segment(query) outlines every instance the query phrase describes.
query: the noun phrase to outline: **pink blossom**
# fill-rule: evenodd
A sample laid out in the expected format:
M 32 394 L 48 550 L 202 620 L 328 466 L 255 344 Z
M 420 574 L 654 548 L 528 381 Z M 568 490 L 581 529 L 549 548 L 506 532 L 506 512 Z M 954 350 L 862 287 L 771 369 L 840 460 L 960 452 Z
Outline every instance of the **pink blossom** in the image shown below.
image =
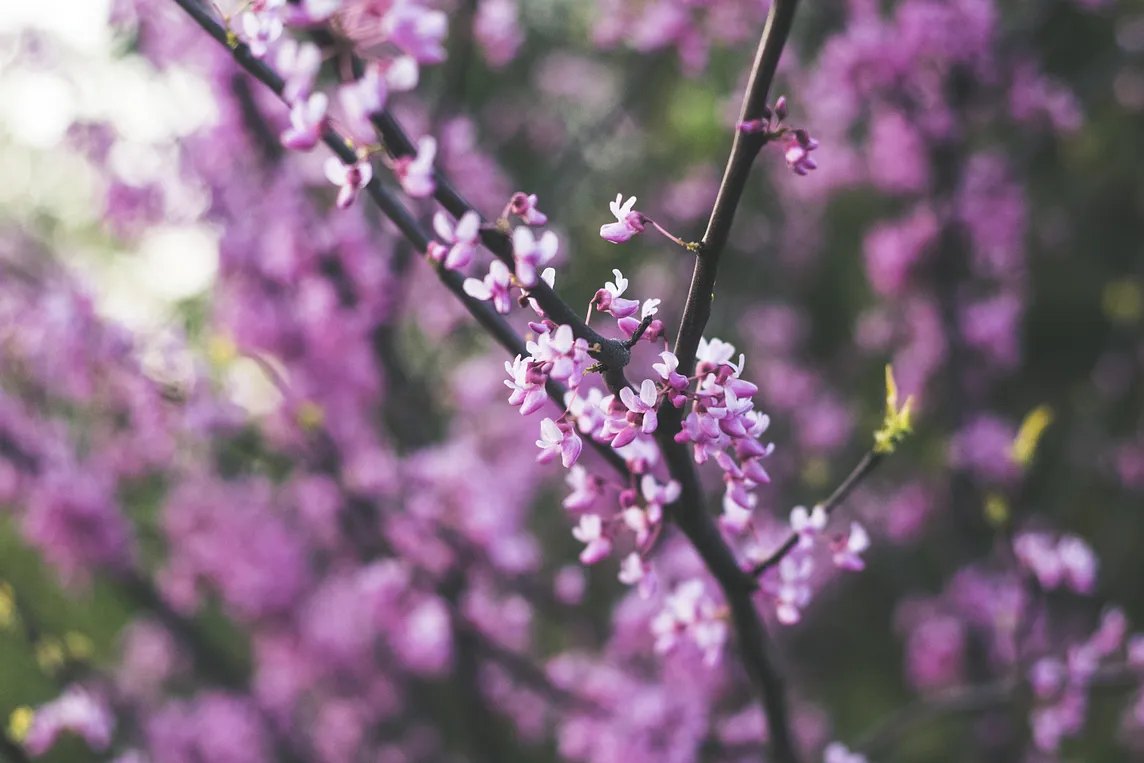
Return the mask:
M 632 210 L 636 201 L 636 197 L 631 197 L 621 205 L 622 194 L 617 194 L 616 199 L 610 203 L 610 209 L 618 221 L 601 226 L 600 233 L 601 237 L 613 243 L 623 243 L 644 230 L 647 219 L 642 213 Z
M 566 394 L 564 402 L 570 413 L 577 421 L 578 427 L 581 433 L 595 437 L 600 435 L 608 419 L 605 403 L 610 397 L 606 398 L 599 388 L 590 388 L 585 396 L 582 391 L 571 390 Z
M 357 139 L 367 142 L 375 138 L 370 118 L 384 110 L 388 97 L 388 87 L 378 64 L 374 63 L 367 66 L 363 76 L 353 82 L 341 85 L 338 90 L 338 96 L 347 118 L 350 131 Z
M 509 398 L 510 405 L 519 406 L 521 415 L 527 415 L 539 409 L 547 399 L 545 384 L 546 378 L 544 374 L 536 370 L 532 361 L 517 355 L 513 362 L 506 361 L 504 366 L 511 378 L 503 382 L 512 391 Z
M 604 531 L 602 520 L 598 515 L 590 514 L 581 515 L 578 526 L 572 530 L 573 537 L 586 545 L 579 557 L 581 562 L 586 565 L 591 565 L 610 555 L 612 548 L 612 543 Z
M 473 24 L 473 35 L 481 49 L 484 58 L 491 68 L 498 69 L 506 65 L 514 59 L 523 41 L 523 35 L 519 26 L 516 0 L 481 0 Z
M 521 192 L 515 192 L 510 200 L 508 207 L 508 211 L 518 216 L 526 225 L 535 226 L 547 224 L 548 217 L 537 209 L 538 199 L 536 194 L 525 194 Z
M 286 18 L 287 22 L 294 26 L 307 27 L 321 24 L 329 20 L 342 6 L 343 0 L 301 0 L 296 4 L 287 5 Z
M 723 512 L 719 518 L 720 527 L 725 531 L 733 535 L 741 535 L 750 525 L 754 510 L 757 504 L 757 496 L 747 491 L 740 486 L 728 485 L 724 493 L 722 504 Z
M 574 338 L 571 326 L 562 325 L 539 335 L 536 341 L 529 341 L 526 346 L 540 370 L 552 379 L 566 383 L 572 387 L 578 386 L 584 372 L 591 363 L 587 340 Z
M 823 763 L 867 763 L 866 756 L 856 752 L 851 752 L 844 744 L 837 742 L 832 742 L 824 749 L 824 754 Z
M 676 371 L 679 362 L 675 354 L 669 351 L 660 352 L 662 362 L 651 366 L 666 383 L 669 390 L 668 399 L 673 406 L 678 408 L 685 404 L 687 398 L 684 392 L 690 385 L 690 381 Z
M 715 602 L 706 594 L 702 581 L 694 579 L 679 584 L 667 597 L 664 609 L 652 620 L 651 627 L 655 640 L 655 651 L 662 654 L 672 650 L 677 646 L 681 637 L 689 638 L 703 653 L 705 662 L 712 664 L 718 662 L 727 637 L 727 630 L 725 620 Z
M 328 106 L 328 97 L 323 93 L 314 93 L 307 98 L 296 101 L 290 111 L 290 127 L 280 135 L 281 144 L 288 149 L 306 151 L 312 149 L 320 140 L 325 125 Z
M 298 43 L 293 37 L 286 37 L 278 46 L 275 57 L 275 65 L 279 73 L 286 80 L 282 95 L 285 101 L 292 103 L 309 97 L 321 65 L 321 50 L 311 42 Z
M 537 285 L 537 268 L 546 264 L 556 255 L 559 244 L 556 234 L 551 231 L 545 232 L 538 241 L 528 227 L 518 227 L 513 233 L 512 239 L 516 276 L 521 285 L 527 289 Z
M 283 21 L 277 13 L 267 11 L 265 12 L 247 12 L 242 14 L 242 39 L 249 47 L 251 55 L 257 58 L 262 58 L 267 54 L 270 45 L 274 43 L 283 33 Z
M 807 175 L 809 171 L 817 168 L 817 164 L 810 156 L 810 152 L 818 148 L 818 141 L 810 137 L 805 130 L 793 130 L 785 144 L 784 157 L 788 165 L 796 175 Z
M 341 209 L 348 208 L 355 200 L 360 190 L 369 184 L 373 176 L 372 165 L 365 159 L 347 167 L 338 157 L 329 157 L 326 162 L 324 168 L 327 179 L 332 183 L 340 187 L 336 202 L 336 206 Z
M 442 211 L 438 211 L 433 217 L 433 227 L 439 238 L 449 245 L 448 249 L 434 242 L 430 243 L 427 253 L 432 260 L 444 263 L 443 267 L 448 270 L 460 270 L 470 263 L 479 243 L 480 217 L 476 211 L 470 209 L 461 218 L 455 226 L 449 222 L 448 216 Z
M 621 447 L 634 439 L 637 433 L 650 434 L 656 430 L 658 422 L 656 410 L 658 402 L 658 391 L 654 382 L 649 379 L 645 379 L 642 384 L 638 396 L 628 386 L 620 390 L 620 399 L 628 411 L 626 418 L 626 425 L 616 436 L 612 443 L 612 447 Z
M 77 684 L 69 687 L 56 699 L 38 708 L 35 712 L 33 721 L 24 741 L 24 745 L 33 756 L 40 756 L 50 749 L 61 732 L 68 730 L 80 735 L 94 751 L 104 751 L 109 746 L 115 723 L 105 698 Z
M 656 578 L 650 565 L 638 553 L 633 551 L 623 560 L 618 577 L 621 582 L 628 586 L 636 585 L 638 593 L 641 599 L 649 599 L 655 591 L 656 585 Z
M 853 522 L 847 537 L 837 544 L 832 544 L 833 563 L 839 568 L 857 571 L 864 569 L 865 565 L 860 555 L 868 549 L 870 543 L 868 534 L 860 523 Z
M 423 198 L 431 196 L 436 188 L 434 177 L 434 161 L 437 149 L 437 140 L 431 136 L 423 136 L 419 142 L 417 155 L 413 157 L 405 156 L 395 159 L 393 163 L 393 169 L 402 187 L 408 195 L 414 198 Z
M 508 315 L 512 306 L 512 300 L 510 292 L 511 284 L 511 274 L 506 266 L 500 260 L 495 260 L 490 264 L 490 269 L 483 281 L 473 278 L 466 279 L 463 284 L 464 291 L 470 296 L 482 301 L 492 300 L 497 312 Z
M 813 546 L 815 538 L 820 534 L 827 524 L 827 514 L 821 505 L 814 507 L 812 511 L 808 512 L 805 506 L 798 506 L 793 509 L 790 515 L 790 526 L 793 532 L 798 535 L 800 548 L 808 548 Z
M 615 282 L 607 282 L 604 288 L 597 291 L 594 296 L 592 304 L 600 311 L 609 313 L 618 319 L 626 318 L 639 310 L 639 301 L 620 298 L 627 288 L 628 281 L 617 268 L 612 270 L 615 277 Z
M 590 507 L 601 494 L 603 480 L 599 477 L 591 474 L 582 466 L 578 464 L 571 467 L 569 474 L 565 477 L 565 482 L 571 490 L 562 502 L 562 506 L 569 511 L 582 511 Z
M 813 569 L 813 563 L 809 556 L 792 553 L 783 558 L 778 567 L 778 583 L 775 591 L 776 599 L 776 614 L 780 622 L 788 625 L 797 623 L 801 618 L 801 611 L 809 604 L 811 593 L 808 581 Z
M 447 34 L 447 18 L 444 12 L 425 8 L 412 0 L 397 0 L 386 13 L 382 22 L 382 30 L 389 42 L 397 47 L 420 63 L 439 63 L 445 60 L 447 54 L 441 44 Z
M 541 423 L 541 439 L 536 441 L 536 445 L 542 450 L 537 459 L 539 463 L 547 463 L 560 454 L 565 469 L 573 466 L 579 457 L 582 447 L 582 442 L 570 423 L 564 422 L 560 424 L 546 417 Z
M 679 482 L 671 480 L 662 485 L 651 475 L 645 474 L 641 479 L 640 485 L 641 493 L 648 505 L 650 513 L 656 517 L 655 522 L 658 518 L 662 513 L 662 508 L 676 501 L 680 496 L 682 488 Z M 652 507 L 657 507 L 653 513 Z
M 644 300 L 640 313 L 640 320 L 633 315 L 619 319 L 617 324 L 621 331 L 630 339 L 644 320 L 658 313 L 658 307 L 661 303 L 660 299 L 652 299 Z M 662 334 L 663 330 L 663 322 L 654 318 L 648 325 L 640 340 L 656 343 Z

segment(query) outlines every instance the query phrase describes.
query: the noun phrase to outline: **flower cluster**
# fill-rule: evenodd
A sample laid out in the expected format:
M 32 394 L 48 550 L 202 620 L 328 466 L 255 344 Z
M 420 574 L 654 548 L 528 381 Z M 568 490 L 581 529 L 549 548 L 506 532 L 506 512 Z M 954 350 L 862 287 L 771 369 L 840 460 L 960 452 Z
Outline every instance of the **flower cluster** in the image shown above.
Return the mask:
M 1043 588 L 1050 590 L 1065 586 L 1080 594 L 1090 594 L 1095 584 L 1097 568 L 1097 559 L 1086 542 L 1075 535 L 1063 534 L 1055 543 L 1049 534 L 1038 532 L 1026 532 L 1018 535 L 1013 542 L 1014 552 L 1024 568 L 1034 575 Z
M 762 134 L 768 142 L 775 142 L 782 146 L 787 164 L 795 174 L 806 175 L 809 171 L 817 168 L 817 164 L 810 156 L 810 152 L 818 148 L 819 144 L 817 140 L 813 139 L 805 129 L 784 127 L 782 123 L 788 114 L 788 109 L 785 96 L 780 96 L 773 107 L 765 106 L 762 118 L 741 122 L 738 127 L 739 131 L 745 134 Z

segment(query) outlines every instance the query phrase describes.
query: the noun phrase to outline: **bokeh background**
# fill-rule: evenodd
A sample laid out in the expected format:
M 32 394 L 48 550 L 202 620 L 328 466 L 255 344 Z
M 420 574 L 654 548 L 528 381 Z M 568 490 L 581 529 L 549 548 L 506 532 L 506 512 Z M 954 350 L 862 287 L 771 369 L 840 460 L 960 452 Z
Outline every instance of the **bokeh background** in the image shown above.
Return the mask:
M 864 574 L 829 580 L 800 624 L 777 632 L 805 738 L 859 740 L 891 712 L 952 686 L 993 681 L 1008 670 L 1000 644 L 1013 633 L 1006 546 L 1010 528 L 1074 533 L 1088 541 L 1100 562 L 1093 595 L 1050 594 L 1053 626 L 1038 636 L 1047 650 L 1086 636 L 1106 605 L 1119 606 L 1138 629 L 1144 620 L 1144 229 L 1144 6 L 1134 0 L 826 1 L 802 5 L 776 87 L 791 102 L 790 122 L 819 138 L 818 170 L 797 178 L 774 146 L 760 156 L 720 274 L 709 331 L 742 349 L 777 446 L 758 510 L 781 523 L 792 506 L 820 501 L 858 461 L 882 415 L 884 365 L 893 362 L 900 386 L 916 400 L 916 435 L 864 484 L 842 511 L 868 526 L 875 541 Z M 305 375 L 235 325 L 265 319 L 258 302 L 241 312 L 241 248 L 284 246 L 273 187 L 256 204 L 252 189 L 274 180 L 235 160 L 229 170 L 246 199 L 218 214 L 226 168 L 204 168 L 213 149 L 224 163 L 251 151 L 225 142 L 239 103 L 249 103 L 276 132 L 286 124 L 286 109 L 231 69 L 213 43 L 162 0 L 44 0 L 0 5 L 0 235 L 8 264 L 83 285 L 99 319 L 122 325 L 143 370 L 171 386 L 199 377 L 242 426 L 215 455 L 218 469 L 288 483 L 293 467 L 284 423 L 304 414 L 280 384 Z M 691 255 L 649 234 L 617 247 L 596 235 L 615 193 L 638 196 L 640 209 L 686 240 L 699 239 L 715 193 L 766 3 L 738 0 L 703 3 L 537 0 L 518 4 L 518 34 L 495 24 L 472 36 L 473 6 L 450 2 L 449 61 L 426 69 L 417 93 L 395 97 L 393 107 L 413 133 L 439 136 L 443 168 L 487 216 L 495 218 L 514 189 L 535 193 L 562 239 L 557 287 L 570 304 L 582 307 L 618 267 L 642 298 L 663 298 L 661 314 L 673 335 L 690 274 Z M 557 469 L 530 467 L 532 428 L 499 400 L 499 354 L 420 262 L 412 262 L 399 303 L 385 307 L 389 343 L 411 384 L 389 369 L 387 395 L 405 394 L 377 426 L 394 426 L 394 407 L 418 409 L 426 443 L 467 442 L 519 451 L 498 475 L 522 486 L 504 500 L 532 540 L 524 570 L 539 588 L 587 586 L 573 629 L 539 609 L 531 613 L 529 652 L 543 660 L 576 643 L 606 643 L 612 609 L 626 592 L 602 566 L 578 574 Z M 0 572 L 49 639 L 0 628 L 0 712 L 56 697 L 63 652 L 113 674 L 143 600 L 114 576 L 61 576 L 22 531 L 19 505 L 0 512 Z M 877 759 L 909 761 L 1025 760 L 1028 695 L 985 712 L 949 713 L 911 729 Z M 1144 720 L 1132 686 L 1094 691 L 1084 729 L 1062 746 L 1062 760 L 1129 761 L 1144 755 Z M 158 509 L 174 482 L 157 481 L 117 492 L 154 570 L 170 544 Z M 250 626 L 210 596 L 196 620 L 222 652 L 250 669 Z M 511 703 L 490 700 L 515 760 L 555 760 L 559 745 L 518 732 Z M 442 751 L 466 757 L 465 703 L 449 700 L 446 680 L 436 688 Z M 1053 419 L 1027 469 L 1008 456 L 1019 424 L 1038 405 L 1051 407 Z M 292 181 L 328 207 L 319 150 L 283 157 Z M 400 260 L 402 244 L 370 211 L 356 209 L 365 247 Z M 11 395 L 27 393 L 19 365 L 1 352 L 0 382 Z M 712 734 L 698 758 L 731 760 L 735 734 Z M 48 760 L 87 760 L 94 754 L 69 739 Z M 82 432 L 89 418 L 64 406 L 53 419 Z M 357 361 L 333 336 L 327 358 Z M 317 310 L 287 287 L 284 305 Z M 74 363 L 60 346 L 60 375 Z

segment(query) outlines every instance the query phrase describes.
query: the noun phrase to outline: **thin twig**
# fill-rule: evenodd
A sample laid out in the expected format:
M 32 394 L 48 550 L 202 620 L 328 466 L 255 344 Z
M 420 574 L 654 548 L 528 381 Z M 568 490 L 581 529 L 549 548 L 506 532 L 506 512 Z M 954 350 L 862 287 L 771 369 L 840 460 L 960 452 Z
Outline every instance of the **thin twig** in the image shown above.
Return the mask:
M 818 505 L 822 507 L 828 515 L 834 511 L 867 476 L 881 463 L 886 454 L 871 450 L 866 453 L 858 464 L 847 477 L 826 500 Z M 798 535 L 792 532 L 780 547 L 766 559 L 758 563 L 751 571 L 751 575 L 756 578 L 779 563 L 796 545 L 798 541 Z

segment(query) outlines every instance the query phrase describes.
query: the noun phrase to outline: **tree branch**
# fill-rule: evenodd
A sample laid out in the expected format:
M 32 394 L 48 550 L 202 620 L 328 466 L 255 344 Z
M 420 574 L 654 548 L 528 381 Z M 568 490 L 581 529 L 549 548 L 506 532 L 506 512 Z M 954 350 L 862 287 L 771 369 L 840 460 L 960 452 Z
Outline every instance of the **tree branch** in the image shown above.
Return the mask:
M 884 459 L 887 454 L 870 450 L 863 457 L 859 463 L 839 486 L 825 501 L 820 504 L 828 515 L 834 511 L 850 494 Z M 751 575 L 756 578 L 779 563 L 795 546 L 798 541 L 798 535 L 792 531 L 782 545 L 769 557 L 756 565 L 751 571 Z
M 700 245 L 685 307 L 674 349 L 679 361 L 678 371 L 685 376 L 692 376 L 698 344 L 709 318 L 719 261 L 728 239 L 735 214 L 747 182 L 754 160 L 767 141 L 765 133 L 745 133 L 736 129 L 730 154 L 713 209 Z M 795 15 L 798 0 L 774 0 L 760 40 L 739 118 L 739 123 L 762 118 L 768 94 Z

